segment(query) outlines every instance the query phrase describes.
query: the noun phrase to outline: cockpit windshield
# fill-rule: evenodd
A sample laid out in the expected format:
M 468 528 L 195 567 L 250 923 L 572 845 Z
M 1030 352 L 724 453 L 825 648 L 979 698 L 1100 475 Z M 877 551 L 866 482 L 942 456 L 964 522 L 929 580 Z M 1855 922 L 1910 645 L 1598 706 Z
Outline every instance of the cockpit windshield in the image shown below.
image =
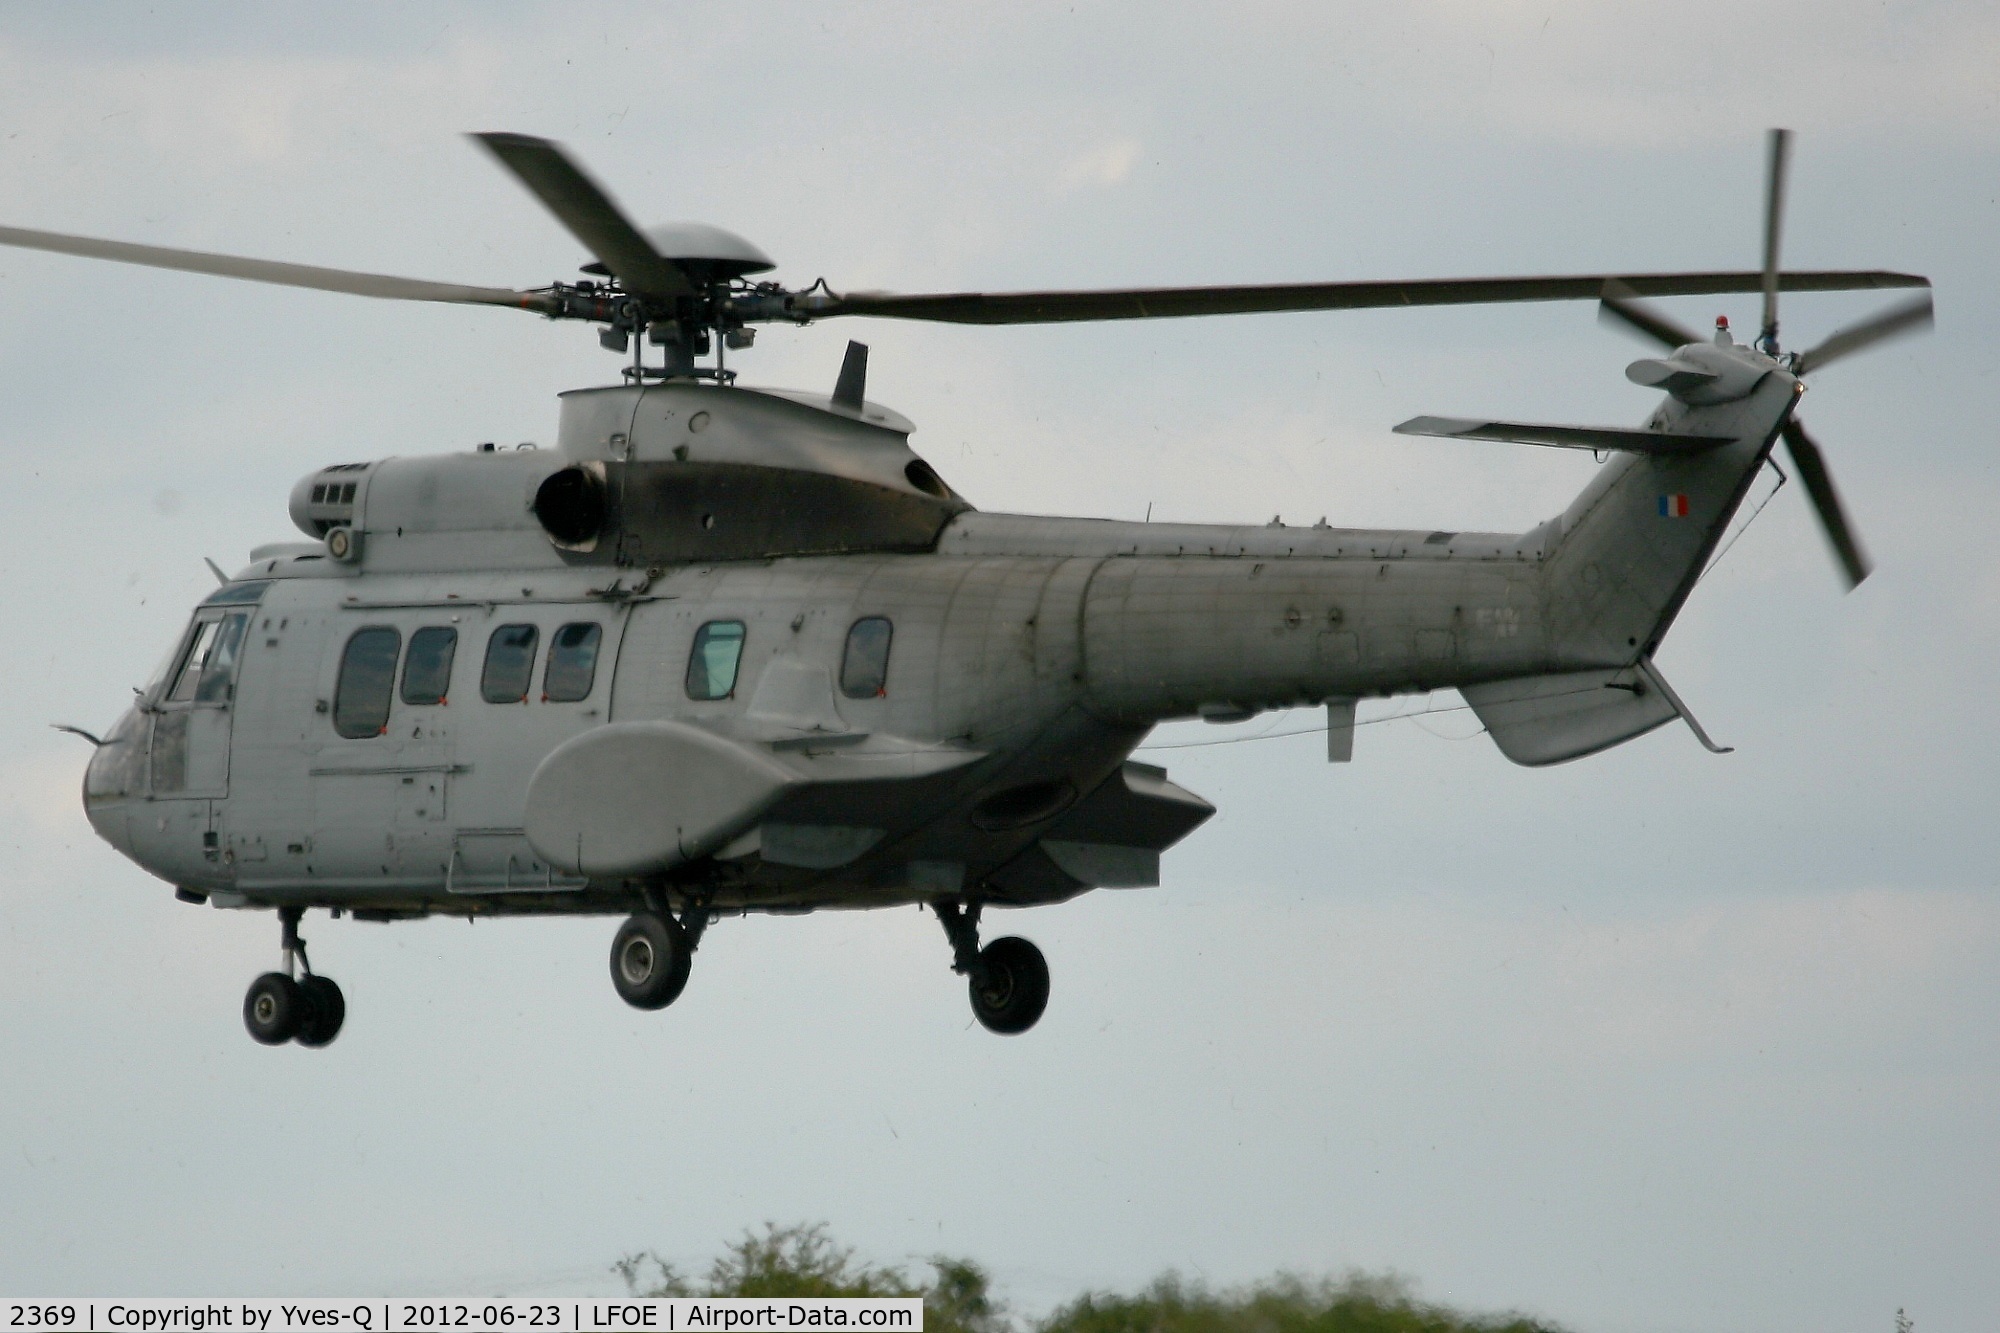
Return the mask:
M 233 583 L 222 586 L 202 601 L 202 607 L 224 605 L 256 605 L 271 585 L 271 580 L 258 580 Z

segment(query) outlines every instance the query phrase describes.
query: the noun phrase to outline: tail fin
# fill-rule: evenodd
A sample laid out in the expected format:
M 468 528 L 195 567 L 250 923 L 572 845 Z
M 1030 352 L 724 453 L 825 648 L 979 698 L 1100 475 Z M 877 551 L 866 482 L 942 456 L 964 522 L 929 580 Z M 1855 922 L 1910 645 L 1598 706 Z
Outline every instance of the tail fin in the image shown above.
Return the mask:
M 1398 431 L 1615 451 L 1616 455 L 1560 517 L 1522 537 L 1523 549 L 1540 557 L 1548 655 L 1543 673 L 1461 687 L 1461 692 L 1509 760 L 1532 766 L 1557 763 L 1608 748 L 1682 717 L 1706 747 L 1719 751 L 1655 670 L 1650 659 L 1710 557 L 1766 457 L 1789 420 L 1800 389 L 1796 378 L 1773 368 L 1741 395 L 1697 406 L 1671 395 L 1642 431 L 1416 417 Z
M 1649 425 L 1661 434 L 1727 440 L 1696 452 L 1619 453 L 1551 526 L 1545 528 L 1544 572 L 1552 656 L 1567 669 L 1625 666 L 1652 655 L 1689 594 L 1792 411 L 1799 390 L 1795 378 L 1774 369 L 1747 396 L 1725 403 L 1691 408 L 1670 398 Z

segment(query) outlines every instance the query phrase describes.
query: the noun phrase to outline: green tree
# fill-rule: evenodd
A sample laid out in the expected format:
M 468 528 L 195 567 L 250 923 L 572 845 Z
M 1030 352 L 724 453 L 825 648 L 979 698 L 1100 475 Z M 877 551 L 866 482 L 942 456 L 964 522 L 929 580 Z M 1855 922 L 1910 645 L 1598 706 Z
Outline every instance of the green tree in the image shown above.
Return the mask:
M 925 1333 L 1012 1333 L 1002 1307 L 992 1299 L 989 1277 L 970 1259 L 937 1256 L 929 1261 L 935 1276 L 929 1286 L 913 1282 L 904 1270 L 860 1261 L 853 1249 L 834 1242 L 825 1223 L 778 1225 L 767 1222 L 761 1232 L 747 1231 L 712 1262 L 703 1281 L 691 1281 L 655 1251 L 630 1253 L 612 1266 L 632 1294 L 645 1297 L 922 1297 L 925 1302 Z
M 1057 1309 L 1037 1325 L 1037 1333 L 1553 1333 L 1553 1327 L 1519 1315 L 1474 1317 L 1418 1302 L 1403 1279 L 1352 1273 L 1339 1280 L 1282 1275 L 1247 1287 L 1218 1293 L 1170 1272 L 1134 1296 L 1091 1292 Z
M 1003 1305 L 992 1298 L 988 1274 L 972 1260 L 939 1255 L 928 1260 L 934 1271 L 934 1280 L 924 1293 L 926 1333 L 1012 1333 L 1012 1324 Z
M 1521 1315 L 1470 1316 L 1419 1301 L 1402 1278 L 1351 1273 L 1338 1280 L 1282 1274 L 1250 1286 L 1218 1291 L 1168 1272 L 1135 1295 L 1088 1292 L 1029 1325 L 1029 1333 L 1557 1333 L 1556 1327 Z M 767 1225 L 728 1244 L 700 1281 L 691 1280 L 655 1252 L 629 1254 L 613 1267 L 636 1296 L 741 1296 L 781 1298 L 806 1296 L 923 1297 L 926 1333 L 1016 1333 L 1005 1307 L 993 1298 L 988 1274 L 972 1260 L 936 1255 L 927 1261 L 933 1271 L 929 1284 L 914 1282 L 903 1269 L 866 1263 L 832 1239 L 825 1224 Z

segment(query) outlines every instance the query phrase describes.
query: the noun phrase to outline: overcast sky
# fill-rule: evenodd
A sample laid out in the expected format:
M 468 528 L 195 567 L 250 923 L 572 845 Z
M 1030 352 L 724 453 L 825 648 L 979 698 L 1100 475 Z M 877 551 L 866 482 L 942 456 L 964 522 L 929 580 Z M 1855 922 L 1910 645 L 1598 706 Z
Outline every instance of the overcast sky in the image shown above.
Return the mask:
M 1241 5 L 405 4 L 10 5 L 0 21 L 0 223 L 483 284 L 533 286 L 574 273 L 577 245 L 460 133 L 505 128 L 566 140 L 642 219 L 702 218 L 752 237 L 791 283 L 915 291 L 1755 266 L 1765 127 L 1797 129 L 1787 263 L 1920 271 L 1937 283 L 1938 331 L 1827 370 L 1803 403 L 1880 568 L 1846 596 L 1796 486 L 1782 490 L 1695 594 L 1659 664 L 1731 756 L 1707 755 L 1681 726 L 1553 771 L 1511 767 L 1462 711 L 1364 726 L 1351 767 L 1327 767 L 1318 737 L 1248 739 L 1310 718 L 1162 730 L 1150 755 L 1222 811 L 1166 860 L 1164 882 L 1004 919 L 1043 945 L 1055 974 L 1048 1016 L 1022 1039 L 977 1030 L 936 922 L 914 910 L 719 923 L 672 1010 L 639 1015 L 614 998 L 603 961 L 614 921 L 308 925 L 315 960 L 347 989 L 348 1028 L 327 1051 L 256 1048 L 240 1027 L 241 989 L 277 958 L 271 916 L 190 907 L 93 838 L 76 795 L 88 748 L 46 724 L 108 725 L 212 581 L 203 566 L 294 535 L 283 509 L 291 481 L 325 463 L 553 438 L 556 392 L 614 375 L 588 331 L 504 312 L 400 305 L 0 251 L 0 574 L 8 588 L 0 746 L 0 1292 L 11 1294 L 586 1294 L 632 1249 L 697 1263 L 747 1224 L 819 1218 L 876 1258 L 972 1254 L 1028 1313 L 1089 1287 L 1131 1287 L 1169 1266 L 1225 1284 L 1278 1270 L 1398 1269 L 1431 1298 L 1623 1333 L 1768 1329 L 1970 1329 L 1999 1309 L 2000 903 L 1996 373 L 2000 333 L 2000 16 L 1986 3 Z M 1590 456 L 1390 436 L 1417 412 L 1636 424 L 1654 401 L 1620 374 L 1640 347 L 1598 327 L 1586 304 L 1003 329 L 847 323 L 768 331 L 739 365 L 756 382 L 829 387 L 849 336 L 872 343 L 870 394 L 916 419 L 915 446 L 982 509 L 1154 518 L 1520 530 L 1556 512 L 1593 472 Z M 1881 301 L 1864 295 L 1788 299 L 1785 332 L 1800 347 Z M 1754 297 L 1674 303 L 1683 320 L 1754 322 Z

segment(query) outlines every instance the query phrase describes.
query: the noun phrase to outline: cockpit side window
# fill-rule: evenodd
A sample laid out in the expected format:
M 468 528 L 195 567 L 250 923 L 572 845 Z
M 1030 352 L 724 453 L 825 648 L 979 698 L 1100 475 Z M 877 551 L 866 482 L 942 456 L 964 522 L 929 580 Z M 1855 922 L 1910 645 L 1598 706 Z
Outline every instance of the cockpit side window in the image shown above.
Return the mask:
M 497 627 L 489 638 L 481 681 L 481 696 L 488 703 L 520 703 L 526 701 L 531 684 L 539 636 L 538 627 L 528 624 L 511 624 Z
M 413 633 L 403 670 L 401 697 L 406 704 L 432 706 L 445 704 L 448 696 L 457 638 L 457 629 L 433 626 L 419 629 Z
M 224 617 L 207 653 L 193 697 L 197 703 L 223 703 L 229 700 L 250 617 L 248 613 L 240 612 Z
M 843 694 L 850 698 L 875 698 L 885 695 L 887 673 L 893 630 L 891 621 L 884 617 L 866 617 L 855 622 L 848 633 L 842 664 L 840 681 Z
M 739 621 L 710 621 L 697 630 L 688 665 L 686 679 L 686 692 L 691 699 L 709 701 L 729 698 L 734 691 L 746 633 L 745 623 Z
M 553 634 L 544 680 L 543 698 L 545 702 L 574 702 L 586 699 L 591 692 L 601 638 L 601 626 L 590 621 L 563 625 Z
M 183 657 L 173 683 L 165 697 L 166 702 L 192 702 L 207 658 L 214 644 L 220 621 L 212 619 L 199 623 L 189 646 Z
M 400 631 L 380 626 L 360 629 L 350 637 L 343 651 L 334 695 L 333 720 L 336 732 L 344 738 L 362 738 L 380 735 L 386 731 L 401 644 Z

